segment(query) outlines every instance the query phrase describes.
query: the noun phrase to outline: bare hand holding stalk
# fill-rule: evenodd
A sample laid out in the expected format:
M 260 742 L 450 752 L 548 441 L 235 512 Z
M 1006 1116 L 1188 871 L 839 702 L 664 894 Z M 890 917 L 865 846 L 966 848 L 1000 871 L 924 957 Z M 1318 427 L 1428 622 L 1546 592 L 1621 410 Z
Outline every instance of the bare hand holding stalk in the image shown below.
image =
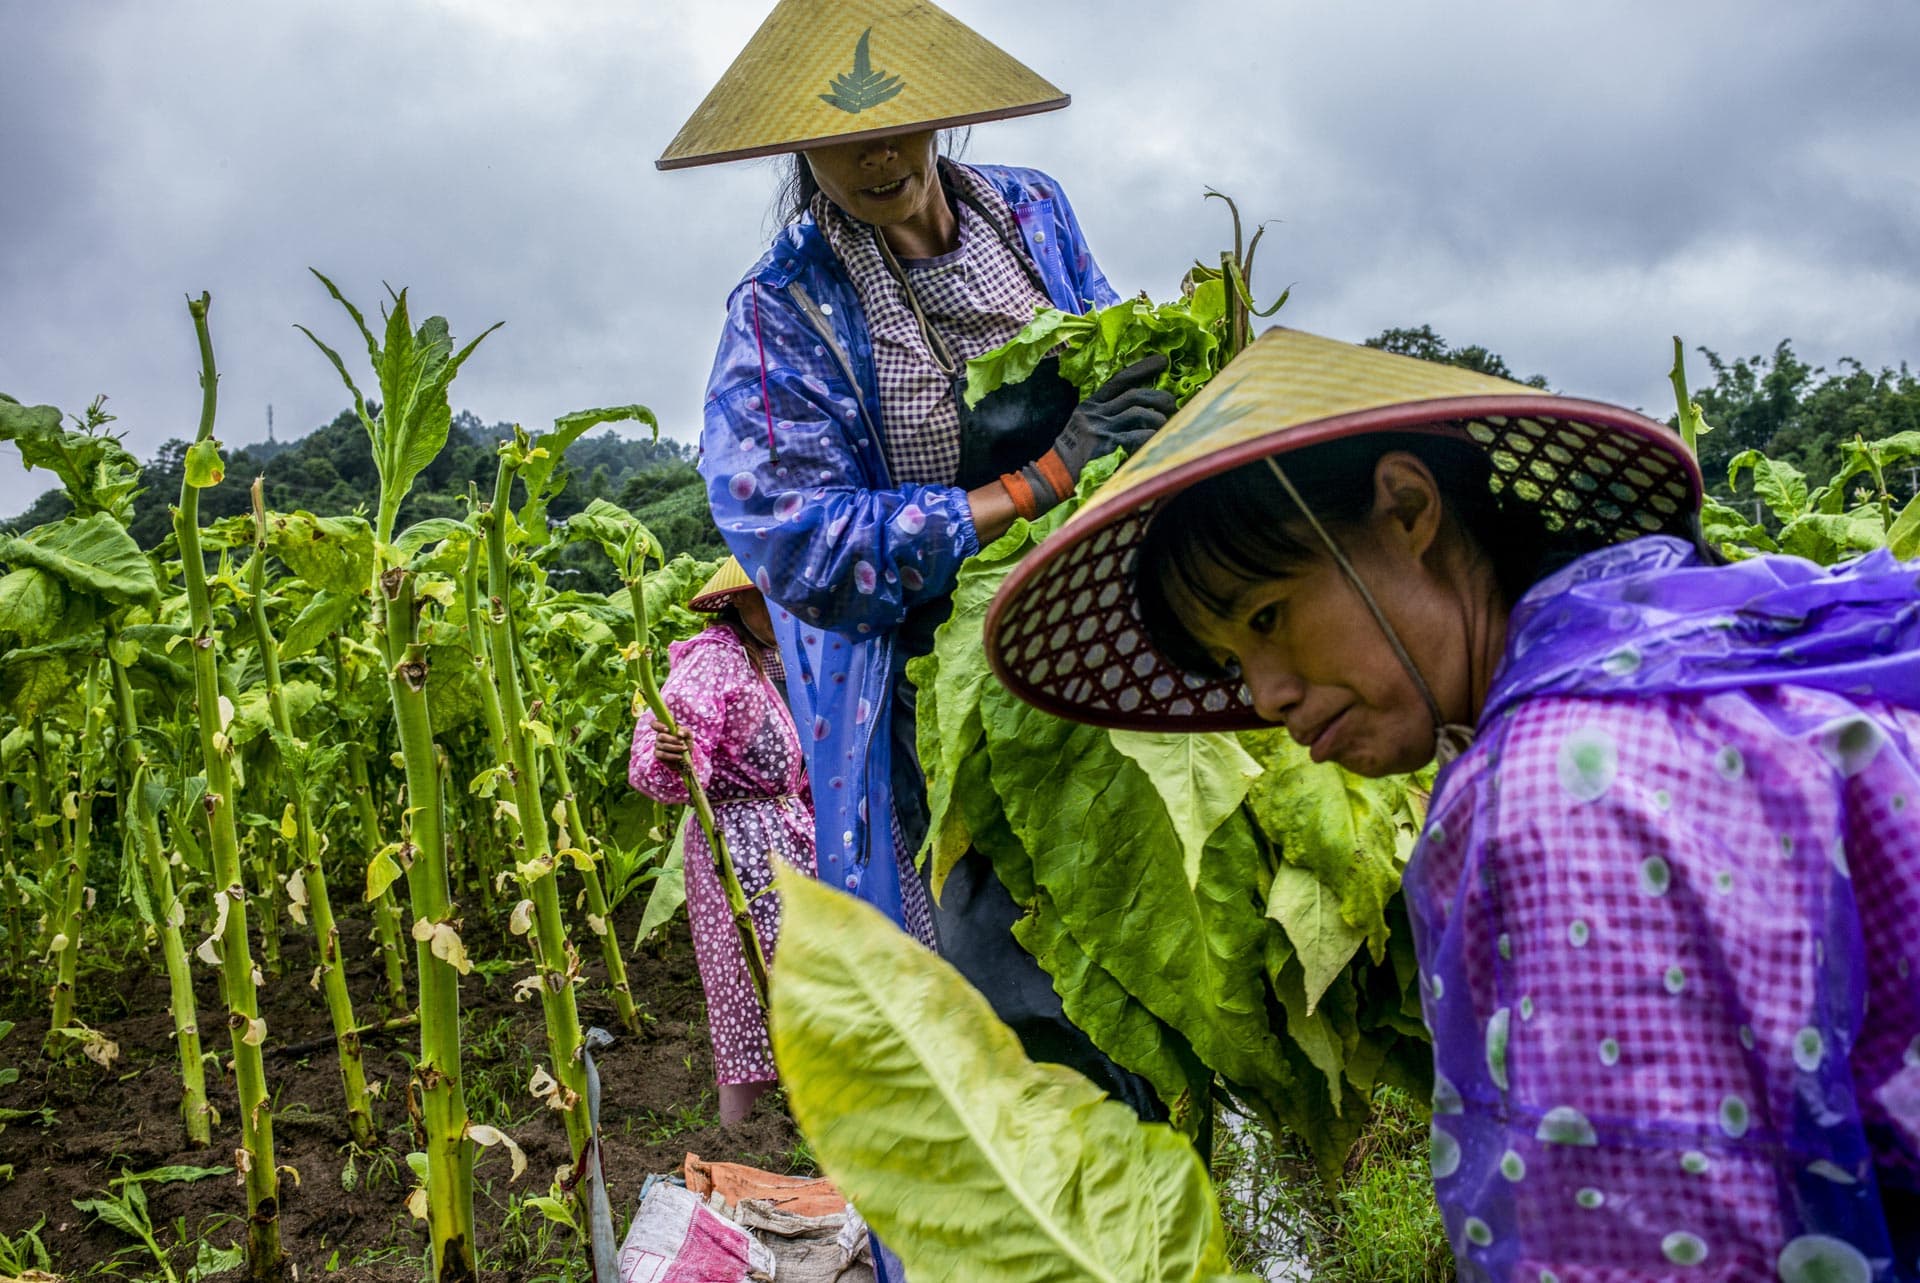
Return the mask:
M 685 770 L 688 766 L 691 743 L 690 738 L 656 730 L 654 752 L 655 759 L 663 765 L 676 770 Z

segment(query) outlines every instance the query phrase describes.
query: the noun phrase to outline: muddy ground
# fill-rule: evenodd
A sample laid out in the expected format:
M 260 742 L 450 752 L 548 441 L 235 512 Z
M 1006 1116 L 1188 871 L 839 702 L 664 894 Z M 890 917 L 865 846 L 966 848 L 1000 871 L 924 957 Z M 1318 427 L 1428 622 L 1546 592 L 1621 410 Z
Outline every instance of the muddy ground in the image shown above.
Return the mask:
M 210 1149 L 186 1148 L 177 1108 L 181 1091 L 159 951 L 128 937 L 89 942 L 77 988 L 81 1019 L 120 1045 L 110 1070 L 79 1058 L 60 1064 L 39 1055 L 48 1017 L 39 977 L 0 976 L 0 1017 L 18 1025 L 0 1047 L 0 1065 L 18 1068 L 20 1080 L 0 1089 L 0 1109 L 51 1111 L 46 1121 L 13 1121 L 0 1132 L 0 1169 L 14 1167 L 12 1181 L 0 1181 L 0 1232 L 18 1245 L 34 1225 L 60 1277 L 162 1278 L 159 1265 L 137 1239 L 74 1208 L 73 1201 L 100 1197 L 116 1174 L 170 1165 L 231 1166 L 239 1135 L 225 1024 L 214 971 L 196 964 L 200 1026 L 206 1043 L 210 1097 L 221 1118 Z M 423 1237 L 402 1204 L 412 1182 L 404 1156 L 417 1147 L 405 1108 L 409 1057 L 419 1047 L 416 1029 L 368 1034 L 365 1051 L 368 1078 L 383 1085 L 378 1107 L 382 1141 L 368 1152 L 351 1145 L 335 1058 L 325 1004 L 307 982 L 313 967 L 312 937 L 285 923 L 282 973 L 261 991 L 277 1163 L 299 1174 L 282 1178 L 282 1237 L 301 1279 L 416 1280 L 422 1277 Z M 737 1127 L 719 1126 L 702 994 L 683 917 L 662 943 L 629 956 L 630 980 L 647 1018 L 641 1036 L 621 1032 L 597 956 L 589 959 L 579 999 L 582 1022 L 620 1033 L 619 1043 L 600 1054 L 606 1165 L 617 1222 L 625 1225 L 647 1173 L 674 1171 L 688 1151 L 785 1172 L 811 1172 L 811 1158 L 774 1093 Z M 463 1069 L 472 1117 L 506 1130 L 527 1152 L 528 1173 L 510 1184 L 508 1157 L 498 1149 L 482 1153 L 475 1177 L 478 1242 L 487 1278 L 516 1281 L 583 1277 L 582 1253 L 569 1231 L 551 1226 L 519 1201 L 543 1192 L 568 1155 L 562 1118 L 530 1097 L 526 1085 L 547 1056 L 539 1002 L 514 1003 L 513 981 L 529 973 L 524 944 L 469 921 L 464 940 L 482 967 L 463 981 Z M 156 1235 L 184 1282 L 202 1241 L 227 1247 L 243 1234 L 245 1193 L 231 1174 L 182 1183 L 145 1185 Z M 364 1025 L 381 1019 L 378 973 L 364 921 L 343 922 L 356 1015 Z M 621 938 L 630 941 L 641 911 L 637 897 L 616 914 Z

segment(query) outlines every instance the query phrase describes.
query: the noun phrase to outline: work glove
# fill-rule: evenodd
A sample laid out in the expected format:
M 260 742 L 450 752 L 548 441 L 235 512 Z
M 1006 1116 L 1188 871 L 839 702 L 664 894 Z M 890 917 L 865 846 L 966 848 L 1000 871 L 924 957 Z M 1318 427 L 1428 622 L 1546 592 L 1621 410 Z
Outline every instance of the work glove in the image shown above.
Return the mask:
M 1177 409 L 1173 395 L 1152 385 L 1168 367 L 1168 357 L 1157 353 L 1132 364 L 1111 378 L 1075 408 L 1049 450 L 1041 457 L 1002 478 L 1020 516 L 1030 519 L 1054 507 L 1073 492 L 1087 464 L 1118 449 L 1134 451 L 1156 432 Z

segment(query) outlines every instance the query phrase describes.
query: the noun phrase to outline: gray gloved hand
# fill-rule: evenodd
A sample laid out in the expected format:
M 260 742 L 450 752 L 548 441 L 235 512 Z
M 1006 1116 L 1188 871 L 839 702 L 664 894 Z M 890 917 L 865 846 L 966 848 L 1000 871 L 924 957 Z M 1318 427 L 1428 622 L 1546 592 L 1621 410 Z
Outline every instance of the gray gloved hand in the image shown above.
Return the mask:
M 1008 486 L 1020 514 L 1029 518 L 1054 507 L 1072 492 L 1087 464 L 1118 449 L 1135 450 L 1156 432 L 1177 409 L 1173 395 L 1152 385 L 1168 367 L 1168 357 L 1157 353 L 1132 364 L 1106 382 L 1077 406 L 1048 452 L 1013 475 L 1025 486 Z M 1031 490 L 1031 505 L 1024 504 L 1019 488 Z

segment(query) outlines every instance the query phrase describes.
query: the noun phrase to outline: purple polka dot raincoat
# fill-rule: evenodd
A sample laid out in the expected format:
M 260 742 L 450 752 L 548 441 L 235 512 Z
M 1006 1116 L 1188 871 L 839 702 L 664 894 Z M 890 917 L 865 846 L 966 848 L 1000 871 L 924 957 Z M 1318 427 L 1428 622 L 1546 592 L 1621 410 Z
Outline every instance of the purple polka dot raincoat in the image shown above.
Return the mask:
M 1830 571 L 1783 556 L 1713 568 L 1678 541 L 1653 536 L 1592 554 L 1538 585 L 1519 603 L 1474 747 L 1443 773 L 1406 881 L 1436 1058 L 1432 1161 L 1439 1202 L 1464 1278 L 1570 1283 L 1640 1279 L 1840 1281 L 1920 1279 L 1920 784 L 1920 572 L 1881 553 Z

